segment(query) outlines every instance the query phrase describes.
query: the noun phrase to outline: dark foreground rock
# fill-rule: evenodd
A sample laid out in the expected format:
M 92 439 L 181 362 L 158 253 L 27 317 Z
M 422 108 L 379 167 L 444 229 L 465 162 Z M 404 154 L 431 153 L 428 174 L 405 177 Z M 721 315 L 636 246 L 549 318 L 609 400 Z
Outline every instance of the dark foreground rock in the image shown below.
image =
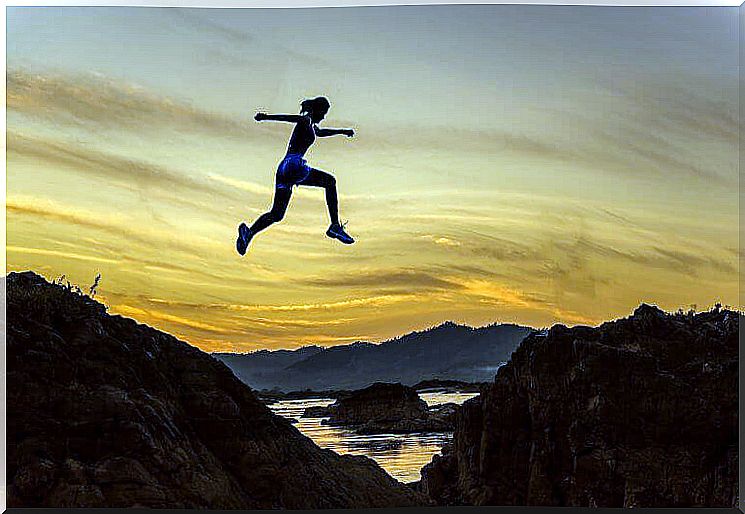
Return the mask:
M 421 489 L 442 505 L 529 505 L 627 507 L 736 507 L 738 495 L 737 425 L 738 345 L 738 313 L 719 309 L 695 315 L 671 315 L 643 304 L 627 319 L 606 323 L 597 328 L 554 326 L 549 332 L 529 336 L 497 375 L 493 386 L 479 397 L 466 402 L 459 411 L 453 443 L 423 469 Z
M 360 434 L 432 432 L 446 432 L 454 430 L 454 413 L 458 406 L 454 404 L 447 404 L 430 409 L 413 388 L 401 384 L 377 383 L 364 389 L 352 392 L 328 407 L 312 407 L 305 410 L 303 417 L 329 417 L 322 423 L 331 425 L 350 427 Z
M 7 354 L 8 362 L 7 439 L 8 505 L 12 507 L 138 507 L 240 509 L 288 508 L 292 509 L 412 506 L 424 503 L 423 497 L 390 477 L 373 461 L 365 457 L 343 456 L 319 448 L 283 418 L 273 415 L 223 363 L 175 338 L 125 318 L 107 315 L 102 305 L 30 273 L 10 274 L 7 280 Z

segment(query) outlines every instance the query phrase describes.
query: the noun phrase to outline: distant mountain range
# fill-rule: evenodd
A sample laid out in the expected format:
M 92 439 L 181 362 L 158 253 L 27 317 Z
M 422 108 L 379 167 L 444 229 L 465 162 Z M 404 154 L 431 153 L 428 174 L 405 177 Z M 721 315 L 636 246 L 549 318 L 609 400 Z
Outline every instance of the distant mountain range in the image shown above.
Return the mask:
M 377 344 L 362 342 L 325 348 L 317 346 L 304 347 L 297 350 L 259 351 L 245 354 L 229 353 L 212 354 L 231 368 L 238 378 L 257 390 L 276 389 L 283 391 L 345 389 L 359 389 L 377 382 L 399 382 L 406 385 L 413 385 L 423 380 L 456 380 L 468 382 L 492 381 L 497 370 L 510 356 L 524 338 L 535 329 L 512 324 L 497 324 L 476 328 L 447 322 L 434 328 L 408 334 L 389 341 Z

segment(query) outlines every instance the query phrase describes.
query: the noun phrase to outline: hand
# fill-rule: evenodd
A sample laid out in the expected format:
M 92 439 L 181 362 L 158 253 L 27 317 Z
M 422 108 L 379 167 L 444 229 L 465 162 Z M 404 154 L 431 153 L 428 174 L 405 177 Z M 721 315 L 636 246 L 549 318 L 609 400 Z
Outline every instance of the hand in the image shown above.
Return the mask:
M 267 119 L 267 115 L 264 113 L 259 112 L 254 117 L 256 121 L 262 121 Z
M 345 135 L 350 138 L 354 136 L 354 131 L 351 129 L 347 129 L 349 130 L 345 130 L 344 135 Z

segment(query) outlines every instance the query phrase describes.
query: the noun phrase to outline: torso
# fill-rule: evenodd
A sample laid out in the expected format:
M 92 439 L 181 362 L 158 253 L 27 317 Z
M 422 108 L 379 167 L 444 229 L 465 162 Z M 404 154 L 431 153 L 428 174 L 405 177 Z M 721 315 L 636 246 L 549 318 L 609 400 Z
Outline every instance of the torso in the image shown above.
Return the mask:
M 297 123 L 291 135 L 287 151 L 287 155 L 292 154 L 303 156 L 308 149 L 313 143 L 316 137 L 313 123 L 308 116 L 305 121 Z

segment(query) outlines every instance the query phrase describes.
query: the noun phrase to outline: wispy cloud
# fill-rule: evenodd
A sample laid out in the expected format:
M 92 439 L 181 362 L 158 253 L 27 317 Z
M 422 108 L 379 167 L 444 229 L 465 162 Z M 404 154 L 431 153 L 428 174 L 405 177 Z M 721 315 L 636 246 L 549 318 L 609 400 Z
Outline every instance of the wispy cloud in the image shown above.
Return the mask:
M 395 304 L 415 299 L 417 295 L 379 295 L 329 302 L 277 305 L 260 305 L 213 303 L 193 303 L 155 298 L 146 299 L 155 304 L 174 307 L 213 310 L 232 312 L 293 312 L 316 311 L 320 312 L 327 311 L 332 313 L 338 310 L 363 307 L 377 307 Z
M 528 294 L 515 288 L 502 285 L 491 281 L 477 279 L 464 281 L 463 285 L 467 293 L 479 298 L 480 303 L 502 308 L 510 308 L 527 309 L 547 312 L 557 320 L 565 320 L 571 323 L 591 324 L 596 320 L 566 309 L 561 308 L 547 300 L 538 298 L 537 296 Z
M 52 166 L 63 166 L 85 174 L 132 190 L 141 191 L 153 187 L 173 192 L 175 196 L 186 192 L 221 197 L 229 197 L 240 201 L 239 196 L 229 189 L 190 176 L 185 173 L 154 164 L 109 153 L 97 151 L 68 141 L 59 141 L 25 136 L 10 130 L 7 134 L 7 149 L 9 156 L 22 156 L 46 163 Z
M 419 237 L 438 245 L 450 247 L 457 247 L 461 246 L 461 243 L 455 239 L 450 238 L 448 237 L 432 235 L 433 234 L 426 234 Z
M 404 268 L 400 269 L 376 269 L 360 270 L 352 273 L 338 274 L 328 277 L 316 277 L 303 280 L 306 285 L 328 288 L 367 288 L 391 290 L 391 289 L 402 290 L 412 293 L 431 291 L 457 289 L 458 284 L 422 269 Z
M 217 334 L 230 334 L 231 331 L 219 326 L 207 323 L 191 318 L 186 318 L 158 311 L 143 309 L 126 305 L 114 305 L 112 310 L 123 315 L 132 317 L 138 320 L 146 323 L 159 322 L 164 322 L 171 323 L 192 329 Z
M 6 202 L 6 212 L 10 215 L 28 216 L 96 230 L 103 232 L 117 240 L 123 239 L 129 242 L 137 242 L 150 247 L 167 246 L 171 249 L 184 252 L 192 255 L 206 249 L 212 249 L 216 246 L 215 242 L 192 235 L 186 237 L 182 234 L 172 234 L 149 227 L 134 227 L 127 216 L 107 214 L 69 207 L 52 201 L 40 198 L 9 196 Z
M 339 69 L 328 60 L 306 52 L 299 52 L 283 45 L 275 45 L 271 48 L 267 48 L 262 38 L 247 30 L 234 28 L 222 23 L 216 22 L 209 18 L 208 12 L 198 9 L 174 8 L 167 11 L 173 18 L 192 29 L 196 29 L 220 37 L 229 48 L 243 52 L 250 51 L 259 55 L 270 55 L 274 57 L 290 59 L 301 62 L 306 62 L 316 66 L 321 66 L 327 69 Z
M 55 250 L 16 246 L 12 245 L 6 246 L 6 251 L 9 252 L 31 254 L 58 257 L 64 259 L 72 259 L 92 262 L 112 264 L 118 264 L 118 260 L 90 255 L 81 254 L 73 252 L 68 252 Z
M 103 128 L 141 131 L 146 128 L 167 126 L 198 133 L 211 132 L 226 137 L 237 137 L 247 141 L 262 136 L 263 132 L 244 121 L 204 110 L 168 97 L 157 95 L 138 85 L 123 83 L 97 75 L 36 74 L 22 69 L 12 69 L 7 72 L 7 110 L 72 124 L 91 123 Z

